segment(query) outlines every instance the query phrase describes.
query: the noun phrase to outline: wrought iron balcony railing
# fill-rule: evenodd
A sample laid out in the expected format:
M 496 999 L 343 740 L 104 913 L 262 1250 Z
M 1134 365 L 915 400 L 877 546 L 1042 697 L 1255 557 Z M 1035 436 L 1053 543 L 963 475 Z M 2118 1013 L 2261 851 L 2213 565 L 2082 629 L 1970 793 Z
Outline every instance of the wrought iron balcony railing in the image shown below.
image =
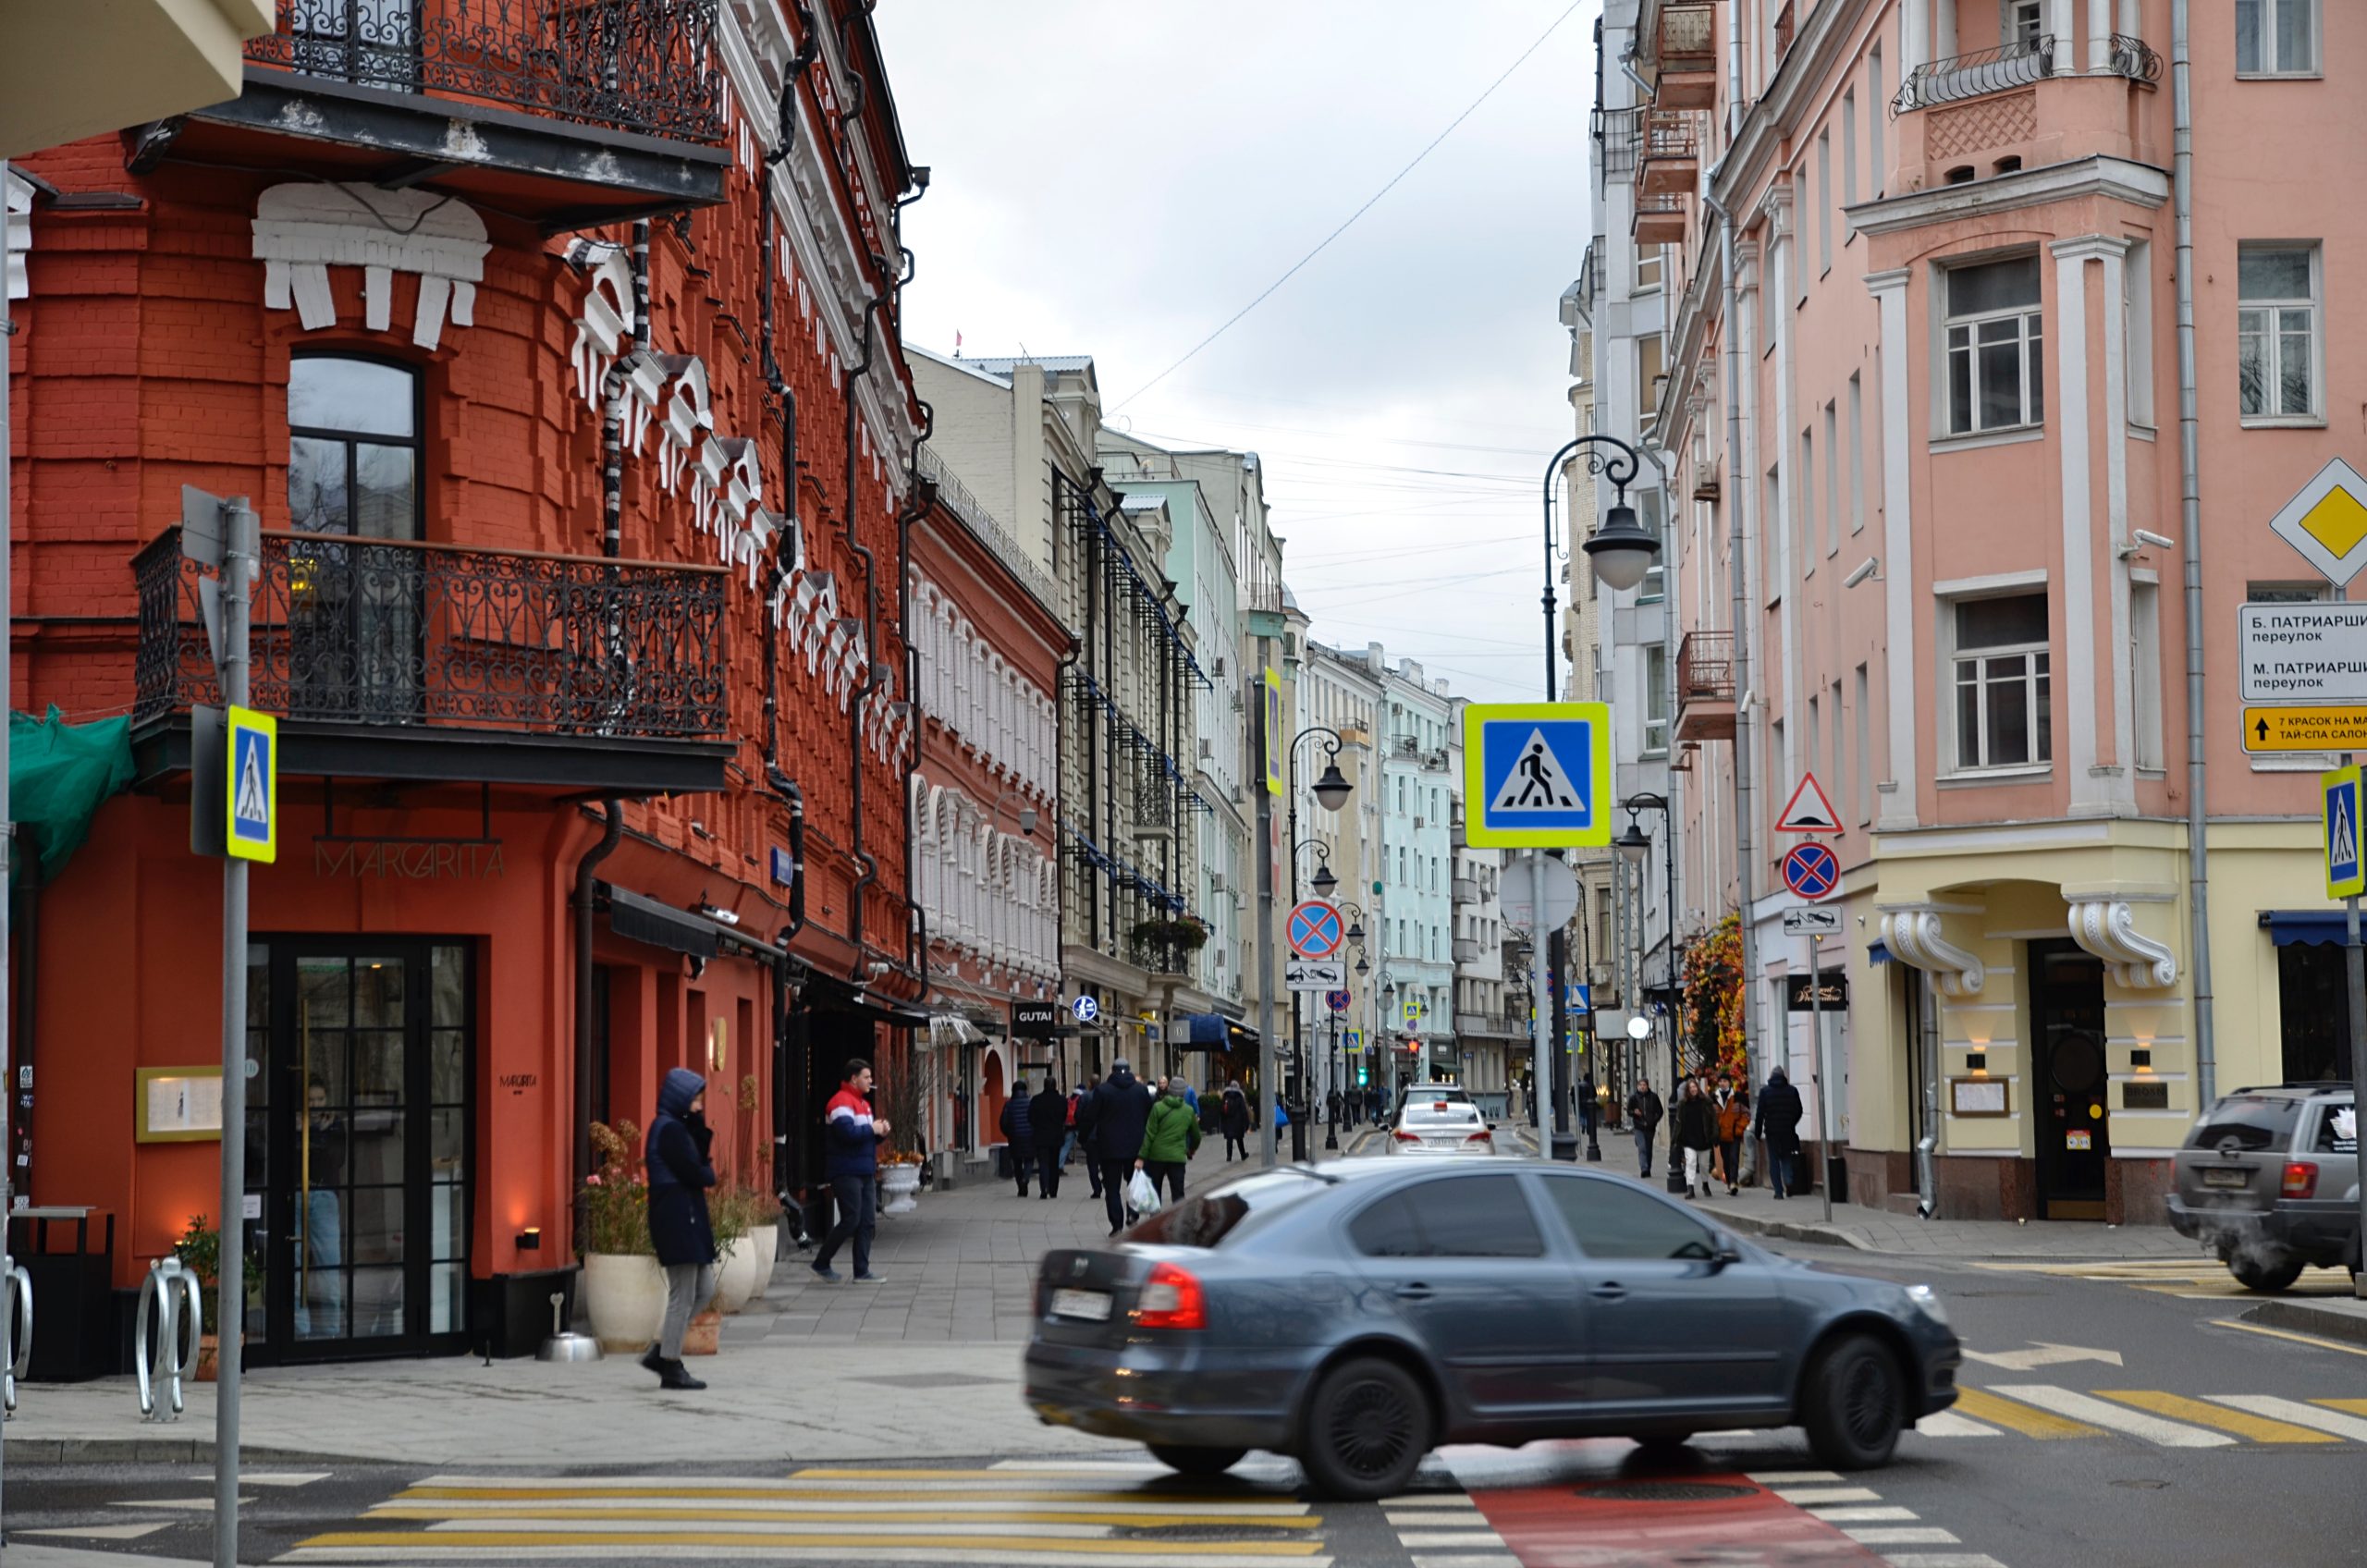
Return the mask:
M 725 619 L 728 570 L 269 531 L 251 601 L 251 702 L 254 706 L 300 722 L 491 729 L 594 738 L 711 740 L 727 735 Z M 178 528 L 172 528 L 134 557 L 140 632 L 135 662 L 135 725 L 220 698 L 201 605 L 202 569 L 182 557 Z
M 2116 33 L 2108 36 L 2107 68 L 2113 73 L 2142 85 L 2152 86 L 2158 83 L 2163 68 L 2162 57 L 2142 41 L 2129 36 Z
M 1680 703 L 1699 699 L 1730 702 L 1735 700 L 1733 632 L 1724 631 L 1695 631 L 1686 635 L 1679 645 L 1677 697 Z
M 620 131 L 678 141 L 717 143 L 724 135 L 719 73 L 714 54 L 717 0 L 278 0 L 276 31 L 246 45 L 249 60 L 303 75 L 398 92 L 444 94 Z
M 1715 5 L 1680 0 L 1662 8 L 1658 43 L 1658 60 L 1663 69 L 1697 69 L 1714 66 L 1715 29 Z
M 2054 73 L 2056 36 L 2047 32 L 1994 48 L 1932 61 L 1910 72 L 1891 101 L 1892 115 L 2028 86 Z

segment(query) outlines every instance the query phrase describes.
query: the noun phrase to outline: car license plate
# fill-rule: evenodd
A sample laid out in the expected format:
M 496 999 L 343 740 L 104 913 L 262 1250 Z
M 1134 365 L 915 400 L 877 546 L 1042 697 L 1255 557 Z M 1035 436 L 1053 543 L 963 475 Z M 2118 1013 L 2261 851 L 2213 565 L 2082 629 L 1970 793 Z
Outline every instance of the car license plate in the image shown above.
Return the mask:
M 1061 1289 L 1055 1292 L 1052 1300 L 1052 1312 L 1055 1317 L 1104 1322 L 1110 1318 L 1111 1311 L 1111 1298 L 1108 1293 L 1073 1289 Z
M 2201 1173 L 2202 1185 L 2214 1188 L 2242 1188 L 2248 1185 L 2251 1172 L 2244 1169 L 2205 1169 Z

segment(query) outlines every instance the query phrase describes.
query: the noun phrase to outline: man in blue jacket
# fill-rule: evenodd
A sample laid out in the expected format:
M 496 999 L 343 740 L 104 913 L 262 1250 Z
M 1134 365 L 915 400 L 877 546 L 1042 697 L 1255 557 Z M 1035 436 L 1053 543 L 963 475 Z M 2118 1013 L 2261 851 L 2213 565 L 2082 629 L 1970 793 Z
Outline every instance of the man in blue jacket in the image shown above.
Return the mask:
M 841 1278 L 829 1265 L 840 1245 L 852 1237 L 856 1281 L 871 1283 L 882 1282 L 869 1268 L 869 1256 L 876 1227 L 877 1145 L 890 1132 L 889 1122 L 874 1118 L 868 1096 L 875 1082 L 871 1065 L 862 1059 L 852 1059 L 844 1065 L 841 1087 L 826 1107 L 824 1177 L 832 1184 L 837 1221 L 809 1267 L 823 1280 L 836 1283 Z

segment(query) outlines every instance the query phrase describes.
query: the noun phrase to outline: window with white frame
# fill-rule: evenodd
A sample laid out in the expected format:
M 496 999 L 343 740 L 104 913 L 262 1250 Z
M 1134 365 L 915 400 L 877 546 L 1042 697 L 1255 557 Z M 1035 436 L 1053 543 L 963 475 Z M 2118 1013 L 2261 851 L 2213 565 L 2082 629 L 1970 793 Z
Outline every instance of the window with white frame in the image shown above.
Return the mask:
M 1854 705 L 1858 818 L 1861 825 L 1870 825 L 1873 816 L 1874 772 L 1869 663 L 1859 663 L 1854 672 Z
M 1661 494 L 1656 488 L 1638 491 L 1633 497 L 1639 525 L 1645 533 L 1662 543 L 1663 549 L 1654 551 L 1637 589 L 1637 604 L 1662 602 L 1665 594 L 1665 557 L 1667 553 L 1662 517 L 1663 508 Z
M 1866 519 L 1865 497 L 1865 458 L 1861 374 L 1853 371 L 1847 383 L 1849 531 L 1853 535 L 1863 530 Z
M 2237 72 L 2240 76 L 2310 76 L 2318 75 L 2319 0 L 2235 0 Z
M 1948 435 L 1962 435 L 2037 424 L 2043 420 L 2042 323 L 2039 259 L 2033 254 L 1950 268 L 1944 275 L 1947 306 L 1945 335 Z
M 2032 42 L 2044 33 L 2043 0 L 2009 0 L 2001 8 L 2002 43 L 2007 46 Z
M 1842 495 L 1842 486 L 1839 464 L 1838 419 L 1835 402 L 1829 401 L 1823 406 L 1821 432 L 1825 462 L 1824 528 L 1824 546 L 1827 557 L 1835 556 L 1839 547 L 1839 517 Z
M 1799 437 L 1799 462 L 1795 478 L 1797 503 L 1793 534 L 1796 543 L 1798 575 L 1803 578 L 1812 576 L 1815 570 L 1816 467 L 1814 458 L 1814 438 L 1811 431 L 1804 429 Z
M 1957 600 L 1950 607 L 1952 697 L 1955 706 L 1955 771 L 1962 772 L 2036 766 L 2052 761 L 2048 596 L 2038 593 Z
M 1645 715 L 1643 750 L 1649 755 L 1665 754 L 1669 747 L 1668 674 L 1665 647 L 1658 643 L 1644 646 Z
M 2314 420 L 2320 416 L 2317 332 L 2318 249 L 2314 244 L 2246 245 L 2238 252 L 2238 336 L 2239 411 L 2246 421 Z
M 2152 342 L 2152 288 L 2150 242 L 2131 239 L 2124 264 L 2123 315 L 2124 361 L 2127 392 L 2126 415 L 2128 423 L 2151 428 L 2154 423 Z
M 1857 203 L 1858 195 L 1858 112 L 1855 88 L 1845 90 L 1840 116 L 1843 151 L 1842 204 L 1845 208 Z M 1845 232 L 1845 246 L 1848 238 Z
M 1878 42 L 1869 53 L 1869 94 L 1867 109 L 1868 186 L 1877 199 L 1883 194 L 1886 173 L 1883 150 L 1884 116 L 1887 104 L 1883 50 Z
M 1658 292 L 1662 287 L 1664 275 L 1664 250 L 1662 246 L 1653 245 L 1640 248 L 1636 255 L 1634 293 Z

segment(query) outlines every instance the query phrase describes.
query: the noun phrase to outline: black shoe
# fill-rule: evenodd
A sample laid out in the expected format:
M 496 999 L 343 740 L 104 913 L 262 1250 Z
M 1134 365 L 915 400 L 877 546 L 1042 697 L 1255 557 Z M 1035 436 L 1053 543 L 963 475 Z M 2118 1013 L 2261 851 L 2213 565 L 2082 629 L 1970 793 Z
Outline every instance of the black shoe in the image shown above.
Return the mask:
M 841 1276 L 825 1262 L 818 1259 L 809 1265 L 810 1270 L 826 1282 L 836 1283 L 840 1281 Z
M 886 1282 L 883 1277 L 877 1274 L 866 1271 L 854 1275 L 855 1282 L 877 1284 L 881 1284 Z
M 692 1391 L 705 1390 L 708 1384 L 690 1375 L 681 1361 L 676 1359 L 665 1363 L 660 1372 L 662 1388 L 668 1390 Z
M 1114 1238 L 1120 1235 L 1122 1228 L 1119 1226 L 1112 1226 L 1109 1233 L 1110 1237 Z
M 659 1343 L 654 1342 L 640 1359 L 640 1365 L 656 1376 L 665 1377 L 666 1360 L 660 1354 Z

